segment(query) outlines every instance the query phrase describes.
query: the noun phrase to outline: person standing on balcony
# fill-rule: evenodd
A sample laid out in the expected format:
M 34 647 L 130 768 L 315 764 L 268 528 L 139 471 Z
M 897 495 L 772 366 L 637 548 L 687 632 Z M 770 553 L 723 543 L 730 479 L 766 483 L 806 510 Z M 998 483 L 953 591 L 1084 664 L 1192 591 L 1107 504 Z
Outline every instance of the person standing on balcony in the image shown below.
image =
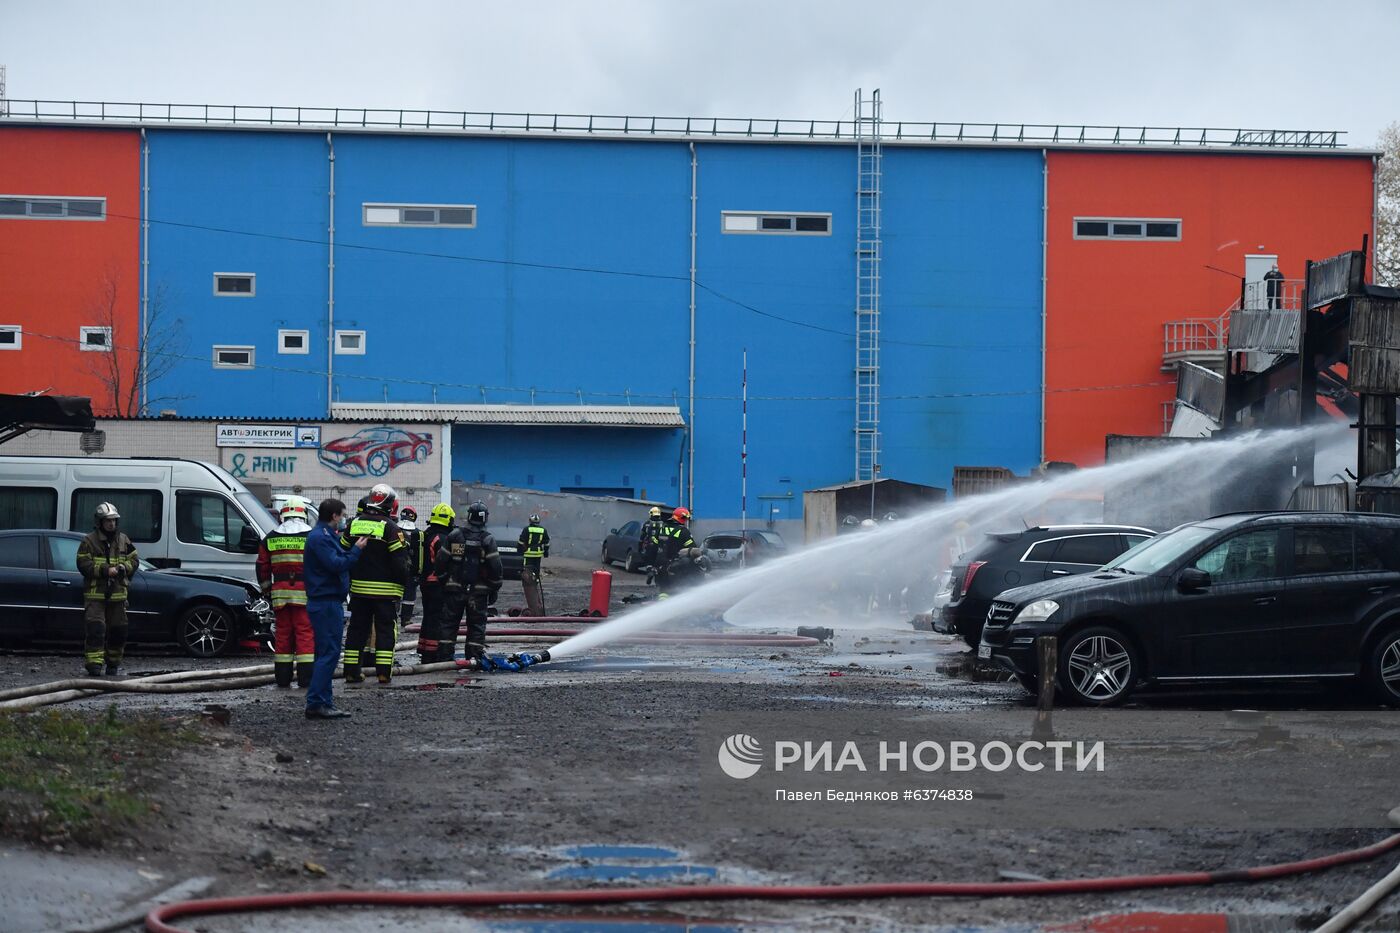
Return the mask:
M 1284 278 L 1276 262 L 1263 277 L 1267 300 L 1267 309 L 1272 310 L 1279 310 L 1281 305 Z

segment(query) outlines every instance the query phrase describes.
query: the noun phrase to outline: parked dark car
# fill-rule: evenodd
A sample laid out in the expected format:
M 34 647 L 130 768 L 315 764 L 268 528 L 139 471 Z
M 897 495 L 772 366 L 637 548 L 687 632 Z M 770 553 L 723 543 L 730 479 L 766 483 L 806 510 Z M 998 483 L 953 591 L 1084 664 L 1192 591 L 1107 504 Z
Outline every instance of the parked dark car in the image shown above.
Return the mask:
M 141 569 L 131 580 L 128 607 L 129 641 L 133 643 L 176 643 L 191 656 L 204 658 L 222 655 L 239 642 L 264 641 L 269 637 L 273 620 L 271 609 L 253 585 L 233 577 L 157 569 L 142 560 Z M 46 530 L 0 530 L 0 591 L 8 608 L 0 616 L 0 637 L 23 641 L 82 643 L 83 637 L 83 581 L 76 562 L 81 533 Z
M 1096 573 L 1015 588 L 999 594 L 990 609 L 979 652 L 1030 685 L 1038 673 L 1035 638 L 1052 634 L 1058 641 L 1058 685 L 1072 700 L 1101 707 L 1123 702 L 1140 682 L 1211 682 L 1257 684 L 1280 680 L 1360 678 L 1380 702 L 1400 706 L 1400 518 L 1366 513 L 1237 513 L 1184 525 L 1140 545 Z
M 742 554 L 745 564 L 757 563 L 787 554 L 787 545 L 781 535 L 776 531 L 747 529 L 711 533 L 703 539 L 702 546 L 713 565 L 714 570 L 738 569 Z M 747 554 L 743 553 L 747 542 Z
M 523 556 L 518 546 L 519 530 L 502 527 L 488 529 L 495 539 L 502 563 L 503 579 L 521 580 L 523 569 Z
M 640 541 L 641 521 L 629 521 L 619 528 L 613 529 L 603 542 L 600 559 L 604 567 L 616 562 L 621 563 L 628 572 L 638 572 L 641 568 L 641 546 Z
M 1005 532 L 989 533 L 984 540 L 955 561 L 949 577 L 951 592 L 936 621 L 938 630 L 959 635 L 972 647 L 978 647 L 982 628 L 993 598 L 1007 588 L 1093 571 L 1156 533 L 1147 528 L 1118 525 L 1087 524 L 1041 526 Z

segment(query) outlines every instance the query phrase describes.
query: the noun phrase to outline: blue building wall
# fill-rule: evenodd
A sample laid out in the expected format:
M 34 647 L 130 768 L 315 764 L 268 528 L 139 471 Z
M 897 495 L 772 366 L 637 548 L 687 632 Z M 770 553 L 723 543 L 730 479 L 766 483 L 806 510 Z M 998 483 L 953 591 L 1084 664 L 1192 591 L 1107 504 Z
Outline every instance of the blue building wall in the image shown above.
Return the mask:
M 594 427 L 527 427 L 460 425 L 453 427 L 452 464 L 454 478 L 465 482 L 554 491 L 571 490 L 677 503 L 684 446 L 684 430 L 676 429 L 602 428 Z
M 328 171 L 325 136 L 306 134 L 152 130 L 147 132 L 150 146 L 150 285 L 152 297 L 164 292 L 168 320 L 179 320 L 185 351 L 166 376 L 151 385 L 150 397 L 170 399 L 157 405 L 191 415 L 247 414 L 286 417 L 321 417 L 326 412 L 325 372 L 327 271 Z M 214 345 L 253 345 L 257 370 L 214 370 L 211 364 Z M 220 297 L 213 294 L 214 272 L 255 272 L 257 289 L 252 297 Z M 278 355 L 277 329 L 310 330 L 310 354 Z
M 686 143 L 339 134 L 335 136 L 336 328 L 366 331 L 366 353 L 334 356 L 334 401 L 678 405 L 686 411 L 689 330 L 690 150 Z M 736 517 L 740 509 L 741 352 L 749 355 L 749 513 L 799 519 L 802 490 L 850 479 L 853 474 L 855 154 L 846 146 L 698 142 L 695 509 L 702 518 Z M 1042 161 L 1038 152 L 886 147 L 884 177 L 882 475 L 946 487 L 954 464 L 1004 465 L 1023 470 L 1039 460 Z M 152 131 L 152 282 L 170 282 L 180 299 L 191 355 L 159 387 L 183 414 L 321 415 L 325 409 L 328 146 L 321 134 Z M 454 430 L 454 478 L 539 488 L 629 489 L 668 501 L 683 501 L 688 475 L 676 468 L 685 436 L 675 430 L 463 427 Z M 478 210 L 474 229 L 370 227 L 361 222 L 365 202 L 473 204 Z M 742 235 L 722 232 L 722 211 L 829 212 L 830 236 Z M 252 372 L 214 370 L 208 361 L 213 344 L 255 344 L 259 368 Z M 213 271 L 257 272 L 255 298 L 216 298 L 211 294 Z M 278 327 L 311 330 L 310 355 L 278 355 Z

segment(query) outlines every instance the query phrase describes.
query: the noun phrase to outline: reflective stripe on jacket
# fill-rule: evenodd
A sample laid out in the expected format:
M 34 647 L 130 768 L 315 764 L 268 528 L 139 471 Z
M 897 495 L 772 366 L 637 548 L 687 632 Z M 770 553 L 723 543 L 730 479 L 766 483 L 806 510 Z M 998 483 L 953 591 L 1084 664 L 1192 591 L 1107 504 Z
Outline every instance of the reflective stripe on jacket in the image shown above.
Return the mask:
M 546 529 L 538 525 L 529 525 L 521 532 L 518 542 L 523 551 L 523 557 L 528 558 L 541 558 L 545 556 L 549 545 L 549 536 Z
M 403 599 L 408 574 L 408 548 L 402 532 L 392 520 L 368 514 L 355 517 L 341 541 L 343 546 L 350 547 L 360 537 L 371 538 L 362 557 L 350 574 L 350 595 L 384 599 Z
M 281 534 L 274 532 L 262 542 L 257 560 L 257 574 L 259 582 L 270 590 L 270 602 L 275 609 L 287 605 L 304 605 L 307 600 L 304 572 L 304 553 L 308 534 Z
M 124 602 L 128 599 L 128 583 L 138 569 L 138 556 L 133 544 L 124 533 L 117 531 L 110 538 L 98 529 L 84 537 L 78 548 L 77 565 L 86 583 L 84 599 L 89 601 Z M 117 567 L 120 572 L 114 577 L 110 577 L 107 572 L 110 567 Z

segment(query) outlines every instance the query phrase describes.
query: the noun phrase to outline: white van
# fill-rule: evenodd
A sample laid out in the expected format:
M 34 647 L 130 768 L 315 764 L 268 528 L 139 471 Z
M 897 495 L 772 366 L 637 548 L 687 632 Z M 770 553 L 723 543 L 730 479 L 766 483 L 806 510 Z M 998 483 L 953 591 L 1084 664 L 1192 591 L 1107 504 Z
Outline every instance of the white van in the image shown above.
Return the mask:
M 257 545 L 276 526 L 264 504 L 222 467 L 200 461 L 160 458 L 112 458 L 0 456 L 0 529 L 53 529 L 87 532 L 93 529 L 95 507 L 102 502 L 113 502 L 121 516 L 120 528 L 132 539 L 141 557 L 157 567 L 224 574 L 254 581 Z

